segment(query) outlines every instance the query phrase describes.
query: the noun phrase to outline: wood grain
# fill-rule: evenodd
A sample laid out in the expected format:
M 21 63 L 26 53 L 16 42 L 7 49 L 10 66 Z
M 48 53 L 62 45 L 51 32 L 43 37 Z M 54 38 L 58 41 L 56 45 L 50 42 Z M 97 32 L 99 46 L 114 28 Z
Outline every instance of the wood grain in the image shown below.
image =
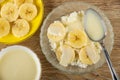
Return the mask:
M 33 50 L 34 50 L 39 57 L 41 61 L 42 65 L 42 75 L 41 80 L 112 80 L 111 77 L 107 64 L 105 64 L 100 68 L 91 73 L 90 73 L 83 75 L 76 75 L 66 74 L 56 69 L 49 63 L 48 62 L 45 58 L 41 51 L 39 43 L 39 40 L 40 28 L 32 37 L 25 41 L 21 43 L 15 45 L 22 45 L 27 47 Z M 120 0 L 44 0 L 45 12 L 45 14 L 44 19 L 52 9 L 56 7 L 65 2 L 72 1 L 81 1 L 90 3 L 98 7 L 102 10 L 104 11 L 104 12 L 110 20 L 113 26 L 115 37 L 115 42 L 113 50 L 111 55 L 111 59 L 116 70 L 120 77 L 120 30 L 119 32 L 120 28 Z M 0 44 L 0 49 L 7 47 L 5 46 L 9 46 L 11 45 Z

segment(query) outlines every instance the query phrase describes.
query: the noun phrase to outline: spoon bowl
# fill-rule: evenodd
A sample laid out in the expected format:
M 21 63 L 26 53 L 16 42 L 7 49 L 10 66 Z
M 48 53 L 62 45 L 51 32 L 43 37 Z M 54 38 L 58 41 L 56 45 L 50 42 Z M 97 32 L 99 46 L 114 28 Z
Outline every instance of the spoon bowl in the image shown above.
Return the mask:
M 93 41 L 98 42 L 100 42 L 106 37 L 107 33 L 106 26 L 104 20 L 103 20 L 101 15 L 95 10 L 91 8 L 87 9 L 85 12 L 84 23 L 85 31 L 90 39 Z M 98 36 L 96 38 L 99 38 L 97 39 L 96 40 L 94 36 Z M 96 31 L 97 28 L 99 31 Z M 99 36 L 100 34 L 101 32 L 101 36 Z

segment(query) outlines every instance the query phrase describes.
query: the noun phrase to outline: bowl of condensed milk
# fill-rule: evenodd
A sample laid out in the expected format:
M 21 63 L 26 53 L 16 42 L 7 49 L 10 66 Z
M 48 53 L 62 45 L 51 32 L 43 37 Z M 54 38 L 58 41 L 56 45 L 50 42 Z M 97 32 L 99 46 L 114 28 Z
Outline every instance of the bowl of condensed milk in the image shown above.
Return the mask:
M 33 51 L 28 48 L 23 46 L 16 45 L 14 46 L 10 46 L 1 50 L 0 55 L 0 80 L 39 80 L 41 75 L 41 66 L 40 61 L 37 56 Z

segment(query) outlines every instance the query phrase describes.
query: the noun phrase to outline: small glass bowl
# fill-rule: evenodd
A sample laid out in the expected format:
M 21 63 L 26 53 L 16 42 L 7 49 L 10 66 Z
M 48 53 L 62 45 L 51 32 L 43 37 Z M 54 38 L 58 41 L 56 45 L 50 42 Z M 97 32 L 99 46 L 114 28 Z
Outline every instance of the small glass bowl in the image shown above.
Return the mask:
M 48 61 L 49 62 L 56 68 L 62 71 L 73 74 L 81 74 L 90 72 L 94 70 L 95 70 L 100 67 L 105 63 L 105 59 L 102 51 L 101 53 L 101 57 L 100 61 L 96 64 L 89 66 L 88 67 L 84 69 L 85 68 L 81 68 L 76 66 L 72 66 L 64 67 L 60 65 L 56 57 L 54 52 L 51 49 L 48 38 L 47 37 L 47 30 L 50 24 L 54 22 L 56 20 L 60 20 L 61 17 L 69 14 L 72 12 L 77 11 L 83 10 L 84 11 L 89 8 L 93 8 L 94 9 L 98 12 L 100 13 L 100 14 L 103 18 L 107 26 L 107 33 L 106 37 L 104 41 L 104 43 L 109 53 L 110 54 L 113 47 L 114 39 L 114 35 L 111 23 L 110 22 L 106 16 L 105 16 L 103 12 L 96 7 L 91 5 L 90 4 L 78 1 L 74 1 L 76 2 L 68 2 L 64 3 L 56 8 L 48 15 L 43 24 L 41 29 L 40 38 L 40 43 L 42 51 Z

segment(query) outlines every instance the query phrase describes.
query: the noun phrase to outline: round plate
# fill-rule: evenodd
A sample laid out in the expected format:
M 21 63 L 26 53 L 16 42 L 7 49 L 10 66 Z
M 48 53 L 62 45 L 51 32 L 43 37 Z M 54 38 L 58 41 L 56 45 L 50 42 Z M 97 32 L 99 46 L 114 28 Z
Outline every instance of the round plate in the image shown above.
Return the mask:
M 12 35 L 14 34 L 10 33 L 6 36 L 1 38 L 0 37 L 0 42 L 7 44 L 13 44 L 24 41 L 26 39 L 32 36 L 38 29 L 42 21 L 44 12 L 44 8 L 42 0 L 34 0 L 34 4 L 37 6 L 38 12 L 37 16 L 33 19 L 35 20 L 30 21 L 30 28 L 31 28 L 30 32 L 26 35 L 22 37 L 18 38 Z M 0 6 L 1 6 L 10 1 L 13 1 L 11 0 L 5 0 L 4 2 L 0 4 Z
M 91 8 L 95 9 L 96 11 L 100 13 L 100 14 L 103 18 L 106 24 L 107 28 L 107 33 L 104 43 L 109 53 L 110 54 L 113 47 L 114 37 L 114 35 L 111 23 L 110 22 L 106 16 L 105 16 L 103 12 L 96 7 L 91 5 L 90 4 L 77 1 L 73 2 L 68 2 L 64 3 L 56 8 L 48 15 L 43 24 L 41 30 L 40 39 L 40 43 L 42 51 L 48 61 L 56 68 L 60 70 L 68 73 L 81 74 L 85 73 L 90 72 L 102 66 L 105 61 L 104 55 L 102 51 L 101 54 L 101 58 L 99 62 L 97 64 L 89 66 L 88 67 L 84 69 L 85 68 L 81 68 L 76 66 L 71 66 L 65 67 L 61 66 L 56 58 L 55 54 L 51 49 L 48 38 L 47 37 L 47 30 L 50 24 L 54 22 L 56 20 L 60 20 L 60 16 L 61 18 L 62 16 L 70 14 L 71 12 L 83 10 L 85 11 L 86 9 Z

